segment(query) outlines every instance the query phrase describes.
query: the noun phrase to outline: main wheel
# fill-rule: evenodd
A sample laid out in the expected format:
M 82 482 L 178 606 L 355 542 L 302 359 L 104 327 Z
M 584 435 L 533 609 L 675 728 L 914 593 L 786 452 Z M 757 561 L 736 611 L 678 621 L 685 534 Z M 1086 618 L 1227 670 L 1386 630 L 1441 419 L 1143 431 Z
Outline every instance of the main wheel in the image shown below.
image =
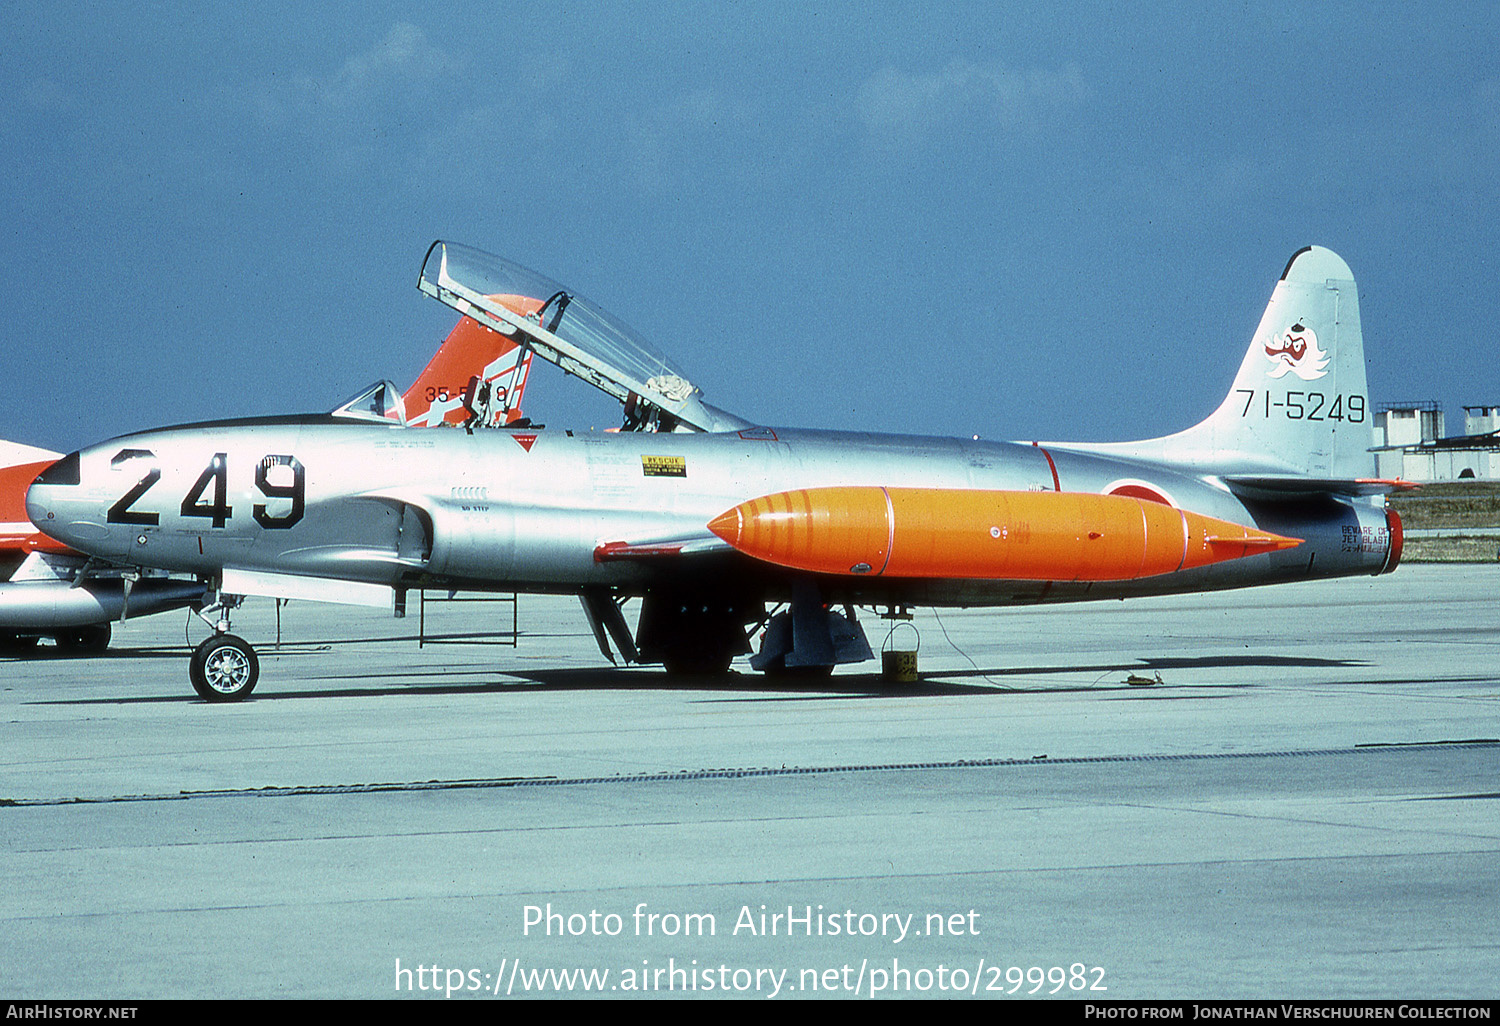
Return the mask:
M 791 667 L 787 667 L 784 654 L 776 657 L 767 664 L 762 671 L 766 677 L 789 679 L 818 679 L 830 677 L 835 667 L 831 664 L 826 665 L 820 664 Z
M 38 640 L 37 636 L 29 636 L 6 633 L 0 635 L 0 655 L 24 656 L 35 652 Z
M 676 676 L 720 675 L 729 672 L 734 653 L 723 651 L 689 649 L 670 653 L 664 659 L 664 668 L 669 675 Z
M 111 625 L 106 624 L 91 626 L 79 627 L 69 631 L 59 633 L 56 637 L 58 647 L 61 651 L 73 654 L 100 654 L 107 651 L 112 635 Z
M 220 634 L 209 638 L 197 647 L 190 661 L 189 674 L 194 690 L 208 702 L 226 702 L 242 700 L 250 694 L 258 679 L 258 659 L 250 645 L 235 635 Z

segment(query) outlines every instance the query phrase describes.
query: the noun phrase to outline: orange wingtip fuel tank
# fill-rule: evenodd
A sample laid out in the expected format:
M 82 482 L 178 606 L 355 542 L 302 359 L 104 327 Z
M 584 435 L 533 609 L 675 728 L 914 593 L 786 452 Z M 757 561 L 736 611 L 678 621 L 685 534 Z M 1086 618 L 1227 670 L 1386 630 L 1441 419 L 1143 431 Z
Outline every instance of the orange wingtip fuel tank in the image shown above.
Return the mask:
M 1159 575 L 1300 545 L 1302 541 L 1129 496 L 1076 493 L 893 488 L 869 486 L 807 489 L 778 493 L 747 501 L 713 519 L 708 528 L 736 549 L 772 564 L 819 573 L 897 577 L 1074 581 L 1120 581 Z

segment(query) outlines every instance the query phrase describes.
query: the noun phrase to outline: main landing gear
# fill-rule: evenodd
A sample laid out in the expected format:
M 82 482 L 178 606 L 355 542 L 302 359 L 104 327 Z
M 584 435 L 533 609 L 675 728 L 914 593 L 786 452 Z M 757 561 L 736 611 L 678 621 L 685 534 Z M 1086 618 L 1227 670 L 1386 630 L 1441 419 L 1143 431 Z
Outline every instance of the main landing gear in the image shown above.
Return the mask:
M 107 651 L 112 635 L 110 623 L 78 627 L 58 633 L 56 639 L 59 650 L 65 653 L 79 655 L 97 655 Z
M 872 651 L 851 606 L 845 606 L 845 616 L 833 611 L 823 600 L 816 586 L 806 581 L 799 581 L 794 587 L 790 608 L 773 615 L 767 624 L 760 650 L 750 661 L 752 668 L 771 676 L 818 677 L 830 675 L 835 665 L 858 662 L 873 658 Z
M 760 651 L 749 660 L 752 668 L 772 676 L 817 677 L 829 675 L 835 666 L 874 658 L 863 629 L 848 605 L 843 616 L 828 607 L 813 581 L 797 581 L 789 607 L 766 619 L 764 600 L 757 594 L 651 591 L 644 596 L 635 645 L 640 663 L 662 663 L 670 675 L 720 674 L 727 672 L 734 657 L 751 652 L 746 630 L 748 624 L 767 623 Z M 600 624 L 604 619 L 598 610 L 618 616 L 618 610 L 598 602 L 589 616 L 602 650 L 608 654 Z M 591 609 L 590 596 L 584 595 L 585 610 Z
M 721 674 L 727 672 L 734 657 L 751 651 L 743 625 L 761 616 L 762 604 L 739 596 L 653 591 L 644 596 L 635 645 L 641 663 L 662 663 L 670 675 Z
M 253 648 L 241 638 L 229 633 L 229 610 L 240 605 L 241 597 L 221 595 L 218 602 L 196 614 L 215 629 L 215 633 L 196 648 L 190 660 L 189 675 L 194 690 L 207 702 L 229 702 L 242 700 L 250 694 L 258 681 L 259 663 Z M 217 621 L 210 620 L 208 613 L 221 612 L 222 618 Z

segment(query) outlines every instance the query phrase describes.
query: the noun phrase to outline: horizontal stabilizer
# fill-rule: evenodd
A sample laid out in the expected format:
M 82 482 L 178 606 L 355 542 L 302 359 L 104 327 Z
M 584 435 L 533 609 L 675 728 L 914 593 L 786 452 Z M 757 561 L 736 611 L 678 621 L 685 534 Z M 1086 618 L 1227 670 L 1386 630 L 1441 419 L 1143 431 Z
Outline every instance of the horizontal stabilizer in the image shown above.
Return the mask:
M 1235 494 L 1245 498 L 1282 499 L 1320 495 L 1355 497 L 1383 495 L 1420 488 L 1418 484 L 1398 479 L 1381 479 L 1371 478 L 1349 479 L 1312 478 L 1293 475 L 1233 475 L 1222 478 Z
M 1276 551 L 1296 547 L 1302 543 L 1300 539 L 1273 535 L 1255 536 L 1230 536 L 1208 535 L 1204 541 L 1215 550 L 1216 554 L 1224 554 L 1224 558 L 1238 558 L 1260 552 Z

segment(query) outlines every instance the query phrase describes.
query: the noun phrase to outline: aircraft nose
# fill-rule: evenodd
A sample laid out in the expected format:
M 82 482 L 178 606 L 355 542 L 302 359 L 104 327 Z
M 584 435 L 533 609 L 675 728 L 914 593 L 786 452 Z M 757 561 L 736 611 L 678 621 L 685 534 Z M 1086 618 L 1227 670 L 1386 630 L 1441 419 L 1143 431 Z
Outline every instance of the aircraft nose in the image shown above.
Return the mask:
M 71 506 L 76 506 L 79 497 L 76 490 L 81 483 L 80 452 L 75 451 L 50 465 L 32 482 L 25 494 L 25 507 L 27 516 L 38 529 L 64 543 L 72 544 L 77 540 L 72 536 L 76 510 L 69 511 Z
M 117 447 L 113 443 L 70 453 L 40 473 L 25 493 L 26 516 L 46 535 L 79 552 L 108 559 L 127 559 L 145 521 L 134 517 L 146 516 L 128 508 L 160 475 L 155 466 L 130 490 L 128 482 L 112 472 L 119 463 L 152 454 L 147 450 L 128 449 L 109 456 Z

